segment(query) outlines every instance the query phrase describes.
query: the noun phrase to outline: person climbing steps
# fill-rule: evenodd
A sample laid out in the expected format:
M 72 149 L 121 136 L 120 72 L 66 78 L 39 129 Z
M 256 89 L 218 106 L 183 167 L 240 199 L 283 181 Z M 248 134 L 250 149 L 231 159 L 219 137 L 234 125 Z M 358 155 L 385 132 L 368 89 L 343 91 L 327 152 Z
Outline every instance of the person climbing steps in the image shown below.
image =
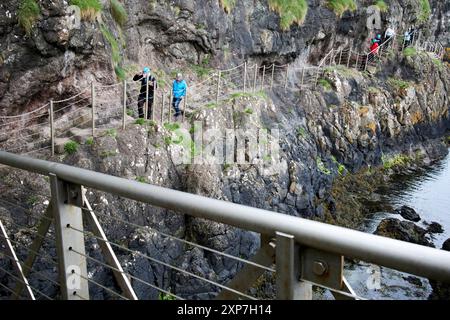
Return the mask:
M 173 82 L 173 96 L 172 105 L 175 111 L 174 117 L 178 117 L 181 113 L 179 106 L 182 100 L 186 95 L 187 86 L 186 82 L 183 78 L 182 73 L 177 73 L 176 78 Z
M 145 67 L 141 73 L 137 74 L 133 77 L 133 81 L 141 81 L 141 85 L 140 92 L 138 98 L 138 108 L 139 118 L 145 118 L 144 107 L 146 102 L 147 96 L 147 80 L 148 82 L 148 100 L 147 119 L 151 119 L 151 113 L 154 100 L 154 92 L 157 88 L 157 83 L 156 78 L 152 75 L 149 67 Z

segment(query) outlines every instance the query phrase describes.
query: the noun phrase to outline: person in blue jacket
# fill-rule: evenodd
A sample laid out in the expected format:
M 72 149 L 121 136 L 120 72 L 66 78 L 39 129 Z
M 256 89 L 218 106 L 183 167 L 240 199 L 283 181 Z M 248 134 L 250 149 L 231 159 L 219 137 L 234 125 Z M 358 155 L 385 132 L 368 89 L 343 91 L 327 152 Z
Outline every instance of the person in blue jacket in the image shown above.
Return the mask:
M 173 82 L 173 98 L 172 105 L 175 110 L 175 112 L 174 116 L 177 117 L 181 114 L 179 107 L 180 103 L 182 100 L 186 95 L 187 86 L 186 82 L 183 78 L 181 73 L 178 73 L 175 80 Z

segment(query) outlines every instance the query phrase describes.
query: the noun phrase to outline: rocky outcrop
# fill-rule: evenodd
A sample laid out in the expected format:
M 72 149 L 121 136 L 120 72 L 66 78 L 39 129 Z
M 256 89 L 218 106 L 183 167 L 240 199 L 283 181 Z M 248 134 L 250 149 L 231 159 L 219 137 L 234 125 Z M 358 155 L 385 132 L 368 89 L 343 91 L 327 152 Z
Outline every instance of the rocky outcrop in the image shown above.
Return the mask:
M 433 291 L 428 298 L 428 299 L 433 300 L 450 300 L 450 284 L 432 280 L 429 280 L 431 285 L 433 289 Z M 450 251 L 450 238 L 444 242 L 442 246 L 442 250 Z
M 403 206 L 400 208 L 395 210 L 394 213 L 399 214 L 405 219 L 415 222 L 417 222 L 421 220 L 421 219 L 418 213 L 412 208 L 407 206 Z
M 269 64 L 300 63 L 306 61 L 316 63 L 332 48 L 344 47 L 352 43 L 357 50 L 366 51 L 369 38 L 376 32 L 367 29 L 367 8 L 373 1 L 357 0 L 358 8 L 355 12 L 346 11 L 340 18 L 322 1 L 310 0 L 308 12 L 302 25 L 293 24 L 287 31 L 280 28 L 280 14 L 268 8 L 267 2 L 237 1 L 230 12 L 226 12 L 217 0 L 189 0 L 163 1 L 133 0 L 123 2 L 129 18 L 122 28 L 111 17 L 109 1 L 102 0 L 103 8 L 96 21 L 82 21 L 80 28 L 72 28 L 66 14 L 68 1 L 39 1 L 41 12 L 29 35 L 18 25 L 18 11 L 20 0 L 4 0 L 0 6 L 0 114 L 18 114 L 34 108 L 50 98 L 62 97 L 78 92 L 92 81 L 106 83 L 115 82 L 114 68 L 133 69 L 146 63 L 169 74 L 172 70 L 205 63 L 209 66 L 222 67 L 238 64 L 245 60 Z M 390 0 L 389 10 L 381 15 L 383 30 L 389 23 L 400 32 L 412 25 L 420 26 L 428 33 L 443 41 L 448 38 L 447 28 L 448 4 L 432 0 L 433 14 L 432 19 L 441 23 L 422 22 L 417 18 L 422 14 L 418 0 Z M 113 44 L 104 35 L 101 26 L 105 28 L 117 42 Z
M 428 224 L 427 228 L 427 232 L 433 234 L 439 234 L 444 233 L 444 229 L 443 229 L 442 225 L 436 222 L 432 222 Z
M 376 234 L 382 236 L 404 241 L 427 246 L 434 247 L 434 246 L 430 240 L 426 238 L 427 231 L 411 222 L 405 221 L 401 221 L 397 219 L 391 218 L 387 218 L 380 222 L 375 233 Z
M 288 93 L 278 86 L 267 92 L 267 96 L 253 95 L 232 99 L 220 108 L 204 110 L 191 118 L 203 122 L 204 129 L 280 128 L 280 159 L 271 174 L 264 174 L 260 167 L 252 163 L 242 164 L 185 165 L 177 163 L 176 156 L 182 147 L 170 139 L 171 132 L 163 127 L 128 125 L 127 130 L 95 138 L 92 145 L 80 139 L 82 145 L 75 154 L 59 156 L 52 159 L 89 169 L 170 188 L 298 216 L 346 225 L 359 213 L 356 206 L 343 211 L 330 189 L 333 183 L 343 175 L 383 165 L 394 172 L 395 156 L 400 155 L 429 163 L 447 153 L 447 147 L 438 140 L 449 127 L 449 73 L 426 54 L 419 54 L 409 57 L 387 57 L 378 73 L 363 73 L 345 68 L 329 68 L 322 77 L 331 87 L 303 88 Z M 246 59 L 250 61 L 300 64 L 306 60 L 314 63 L 332 47 L 345 46 L 353 39 L 357 47 L 364 48 L 366 39 L 364 4 L 354 13 L 347 12 L 340 20 L 319 1 L 309 1 L 310 9 L 304 25 L 294 26 L 285 32 L 280 29 L 278 14 L 269 10 L 265 2 L 237 1 L 232 13 L 226 14 L 216 1 L 150 1 L 132 0 L 125 3 L 130 18 L 122 30 L 126 38 L 126 46 L 120 49 L 123 66 L 148 64 L 165 71 L 200 63 L 215 67 L 233 65 Z M 48 26 L 63 24 L 63 5 L 43 1 L 42 16 L 29 37 L 17 26 L 15 16 L 0 22 L 0 48 L 6 55 L 0 71 L 0 114 L 13 114 L 27 110 L 51 96 L 73 93 L 91 81 L 110 83 L 115 81 L 109 54 L 110 47 L 102 36 L 97 23 L 83 22 L 82 28 L 65 34 L 63 25 L 55 31 Z M 92 190 L 88 196 L 110 239 L 138 252 L 178 266 L 212 280 L 226 283 L 240 267 L 240 263 L 162 236 L 156 230 L 244 258 L 251 256 L 259 245 L 259 235 L 131 201 Z M 150 261 L 139 254 L 119 251 L 124 268 L 134 275 L 187 298 L 211 298 L 218 292 L 217 288 Z M 36 201 L 26 202 L 31 194 L 44 194 L 47 182 L 41 177 L 16 171 L 2 171 L 6 199 L 23 201 L 33 214 L 20 209 L 0 206 L 1 216 L 18 219 L 18 223 L 33 226 L 30 216 L 38 216 L 44 210 L 44 198 L 39 195 Z M 426 231 L 412 224 L 391 219 L 383 224 L 378 233 L 427 246 Z M 416 7 L 394 0 L 389 2 L 392 9 L 383 19 L 406 26 L 414 22 Z M 114 286 L 111 275 L 99 266 L 91 266 L 94 280 Z M 159 294 L 141 283 L 133 282 L 139 297 L 155 299 Z M 27 246 L 32 236 L 7 223 L 15 239 Z M 106 10 L 101 17 L 115 37 L 120 37 L 117 27 Z M 7 8 L 17 8 L 18 0 L 10 0 L 0 6 L 0 16 L 6 15 Z M 49 284 L 36 283 L 44 292 L 53 293 L 56 289 Z M 90 240 L 88 252 L 98 258 L 98 247 Z M 108 293 L 96 289 L 91 293 L 98 298 L 109 298 Z M 114 218 L 132 222 L 140 228 L 118 223 Z M 43 261 L 39 261 L 41 270 L 53 270 Z M 20 258 L 26 257 L 26 250 L 19 250 Z M 367 170 L 368 182 L 374 181 Z M 345 192 L 356 186 L 345 186 Z

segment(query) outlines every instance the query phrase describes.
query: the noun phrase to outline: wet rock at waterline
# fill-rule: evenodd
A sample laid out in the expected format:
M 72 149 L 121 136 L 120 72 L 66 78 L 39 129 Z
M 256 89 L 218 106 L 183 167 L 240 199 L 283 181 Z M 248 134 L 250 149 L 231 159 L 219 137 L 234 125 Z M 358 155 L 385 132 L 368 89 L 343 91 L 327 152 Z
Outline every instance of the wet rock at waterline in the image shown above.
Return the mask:
M 429 280 L 430 284 L 433 289 L 433 290 L 429 297 L 430 300 L 450 300 L 450 284 L 432 280 Z M 450 251 L 450 238 L 443 243 L 441 250 Z
M 413 208 L 407 206 L 403 206 L 400 208 L 395 210 L 394 213 L 396 214 L 400 214 L 404 219 L 416 222 L 420 221 L 421 219 L 419 215 Z
M 406 276 L 408 277 L 403 277 L 403 279 L 416 286 L 421 287 L 423 284 L 421 280 L 417 277 L 413 276 Z
M 388 218 L 381 221 L 376 230 L 375 234 L 382 236 L 413 243 L 427 246 L 434 247 L 431 241 L 426 237 L 428 231 L 416 225 L 412 222 L 406 221 L 402 221 L 398 219 L 392 218 Z
M 425 223 L 427 226 L 427 232 L 430 233 L 435 234 L 439 234 L 444 233 L 444 229 L 441 224 L 437 223 L 438 222 L 433 222 L 429 223 L 425 222 Z

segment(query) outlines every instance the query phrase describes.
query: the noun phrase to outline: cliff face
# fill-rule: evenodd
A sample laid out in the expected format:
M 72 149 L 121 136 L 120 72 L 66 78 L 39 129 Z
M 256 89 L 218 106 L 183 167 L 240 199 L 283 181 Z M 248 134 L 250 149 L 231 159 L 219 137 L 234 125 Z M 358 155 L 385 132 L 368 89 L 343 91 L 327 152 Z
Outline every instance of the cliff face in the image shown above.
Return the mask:
M 103 9 L 95 22 L 84 20 L 79 28 L 73 28 L 66 14 L 67 1 L 39 1 L 40 13 L 28 36 L 18 22 L 19 0 L 4 0 L 0 5 L 0 114 L 16 114 L 32 109 L 52 97 L 71 95 L 92 82 L 116 82 L 114 67 L 129 68 L 140 67 L 145 64 L 167 71 L 183 66 L 209 61 L 214 68 L 233 65 L 246 59 L 250 61 L 284 63 L 293 61 L 309 52 L 308 60 L 315 63 L 333 47 L 345 46 L 352 42 L 356 48 L 366 51 L 369 37 L 373 36 L 366 27 L 368 18 L 367 9 L 374 1 L 356 1 L 358 8 L 355 12 L 347 11 L 340 18 L 327 6 L 326 1 L 308 1 L 309 8 L 304 23 L 300 26 L 294 24 L 286 30 L 280 28 L 280 14 L 270 9 L 266 1 L 238 1 L 228 14 L 217 1 L 199 0 L 156 1 L 140 0 L 125 1 L 124 5 L 129 18 L 122 29 L 112 18 L 109 1 L 102 0 Z M 420 26 L 444 42 L 448 41 L 448 23 L 449 5 L 441 1 L 431 1 L 433 17 L 429 22 L 418 22 L 421 12 L 418 0 L 386 0 L 389 10 L 382 14 L 382 29 L 391 24 L 400 32 L 412 25 Z M 113 45 L 105 36 L 105 30 L 116 41 Z M 120 51 L 119 57 L 114 51 Z
M 382 68 L 375 74 L 344 68 L 329 68 L 323 78 L 324 85 L 317 88 L 286 92 L 277 86 L 265 95 L 236 96 L 220 108 L 204 110 L 192 119 L 202 121 L 205 129 L 242 128 L 280 128 L 280 157 L 273 174 L 264 174 L 256 165 L 179 165 L 175 159 L 180 147 L 167 138 L 172 134 L 168 129 L 132 125 L 126 130 L 96 138 L 91 146 L 84 143 L 74 155 L 52 159 L 94 170 L 184 191 L 298 216 L 338 223 L 342 215 L 350 215 L 348 226 L 357 227 L 360 215 L 340 211 L 330 189 L 334 180 L 342 174 L 381 164 L 382 158 L 402 153 L 430 162 L 446 153 L 446 147 L 437 140 L 450 128 L 449 103 L 450 74 L 448 70 L 424 52 L 410 56 L 386 57 Z M 101 22 L 115 38 L 125 40 L 125 45 L 119 46 L 121 57 L 112 61 L 110 57 L 111 44 L 104 39 L 98 23 L 83 22 L 81 29 L 65 32 L 63 14 L 65 7 L 61 2 L 42 1 L 42 16 L 28 37 L 16 24 L 14 16 L 0 21 L 1 48 L 4 58 L 0 73 L 0 114 L 9 114 L 31 109 L 56 94 L 63 97 L 87 86 L 92 80 L 104 83 L 116 82 L 113 66 L 149 65 L 167 72 L 207 61 L 213 67 L 223 67 L 237 64 L 245 60 L 264 63 L 285 63 L 316 62 L 333 47 L 345 46 L 353 40 L 355 47 L 365 48 L 368 35 L 365 9 L 373 1 L 358 1 L 359 9 L 353 13 L 347 12 L 340 19 L 320 1 L 309 1 L 309 10 L 304 24 L 282 32 L 279 22 L 279 15 L 269 9 L 265 1 L 239 1 L 229 14 L 215 1 L 162 1 L 132 0 L 126 2 L 128 21 L 121 32 L 106 9 Z M 237 256 L 247 257 L 254 253 L 260 242 L 256 234 L 182 215 L 97 192 L 87 194 L 110 238 L 130 248 L 219 282 L 228 281 L 241 265 L 230 260 L 174 242 L 147 228 L 126 227 L 106 217 L 110 216 L 150 227 Z M 122 252 L 120 258 L 127 270 L 137 276 L 186 298 L 212 298 L 217 289 L 132 254 Z M 7 199 L 27 199 L 31 193 L 43 193 L 42 185 L 48 185 L 44 178 L 4 169 L 1 174 Z M 389 11 L 383 15 L 383 24 L 390 23 L 402 28 L 418 23 L 417 0 L 388 0 Z M 442 20 L 449 8 L 433 0 L 433 17 Z M 157 292 L 133 283 L 140 298 L 157 298 Z M 101 268 L 93 268 L 93 279 L 102 283 L 111 276 Z M 0 6 L 0 15 L 8 16 L 7 11 L 17 7 L 18 1 L 11 0 Z M 42 212 L 44 199 L 40 196 L 29 208 L 35 213 Z M 31 237 L 8 225 L 20 241 L 27 243 Z M 445 41 L 446 33 L 434 27 L 424 29 Z M 106 292 L 93 290 L 95 298 L 110 298 Z M 98 258 L 94 243 L 89 241 L 89 253 Z M 2 216 L 12 217 L 10 209 L 0 208 Z M 46 293 L 57 289 L 36 283 Z M 14 212 L 26 222 L 25 212 Z M 41 261 L 43 271 L 51 268 Z

